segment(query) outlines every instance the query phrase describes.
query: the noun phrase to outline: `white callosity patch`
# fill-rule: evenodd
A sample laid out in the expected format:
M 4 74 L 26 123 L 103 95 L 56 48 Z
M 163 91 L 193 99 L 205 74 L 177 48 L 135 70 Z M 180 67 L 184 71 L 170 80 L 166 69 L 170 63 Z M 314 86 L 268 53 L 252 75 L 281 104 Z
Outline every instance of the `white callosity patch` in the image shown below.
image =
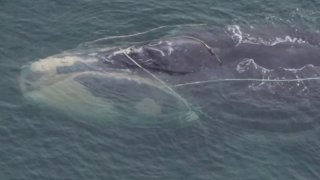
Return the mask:
M 171 55 L 174 50 L 173 46 L 173 42 L 169 41 L 164 41 L 166 42 L 168 46 L 167 45 L 168 49 L 168 55 Z
M 153 50 L 158 52 L 161 53 L 162 56 L 170 56 L 174 50 L 173 46 L 173 42 L 169 41 L 165 40 L 167 41 L 159 41 L 155 43 L 150 43 L 146 46 L 149 50 Z
M 113 59 L 111 58 L 118 55 L 122 55 L 123 53 L 123 51 L 126 51 L 124 52 L 128 54 L 135 53 L 141 53 L 143 52 L 143 48 L 141 47 L 131 47 L 124 49 L 120 50 L 120 49 L 116 51 L 115 51 L 107 57 L 110 59 Z
M 123 55 L 124 52 L 129 55 L 136 54 L 144 54 L 146 49 L 159 53 L 162 57 L 169 56 L 174 52 L 174 46 L 173 42 L 169 41 L 160 41 L 153 42 L 143 46 L 131 46 L 127 48 L 120 50 L 116 50 L 106 57 L 100 57 L 102 58 L 106 61 L 113 63 L 113 57 L 120 55 Z M 150 63 L 154 61 L 153 59 L 137 59 L 141 61 L 146 61 L 146 63 Z
M 163 50 L 152 47 L 148 47 L 149 50 L 152 50 L 160 53 L 163 57 L 166 56 L 166 55 Z
M 268 46 L 272 46 L 276 45 L 280 43 L 298 43 L 296 44 L 309 43 L 304 40 L 300 38 L 289 36 L 291 35 L 286 35 L 278 37 L 274 37 L 271 39 L 265 39 L 261 37 L 256 37 L 250 34 L 241 31 L 240 26 L 236 25 L 229 25 L 231 26 L 227 26 L 227 33 L 230 34 L 230 35 L 234 42 L 238 45 L 242 43 L 253 44 L 260 44 Z
M 268 90 L 273 93 L 279 93 L 279 91 L 286 92 L 290 92 L 291 94 L 302 95 L 307 95 L 309 92 L 309 86 L 313 84 L 308 82 L 307 80 L 317 80 L 318 77 L 320 77 L 320 67 L 309 64 L 297 69 L 293 69 L 283 68 L 280 67 L 275 69 L 267 69 L 259 65 L 252 59 L 244 59 L 237 64 L 236 68 L 237 72 L 245 78 L 252 79 L 261 79 L 258 81 L 253 81 L 249 87 L 251 89 L 256 91 L 261 90 Z
M 238 63 L 236 68 L 237 72 L 242 73 L 243 73 L 253 68 L 256 69 L 258 68 L 257 64 L 255 63 L 253 59 L 244 59 L 244 60 L 239 63 Z
M 231 25 L 233 26 L 228 26 L 227 29 L 228 33 L 232 34 L 231 35 L 232 40 L 233 39 L 237 45 L 241 43 L 242 43 L 243 35 L 241 31 L 239 26 L 235 25 Z

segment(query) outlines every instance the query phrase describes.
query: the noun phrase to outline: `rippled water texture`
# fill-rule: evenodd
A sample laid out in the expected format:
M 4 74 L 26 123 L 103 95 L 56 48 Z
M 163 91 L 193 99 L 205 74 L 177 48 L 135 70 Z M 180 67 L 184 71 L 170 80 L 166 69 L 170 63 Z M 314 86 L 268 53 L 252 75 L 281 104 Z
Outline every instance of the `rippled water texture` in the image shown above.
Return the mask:
M 55 55 L 88 55 L 93 51 L 123 45 L 169 37 L 182 32 L 199 31 L 213 27 L 220 29 L 229 29 L 235 41 L 262 42 L 258 35 L 255 40 L 240 31 L 236 27 L 255 28 L 265 31 L 272 27 L 301 30 L 317 34 L 320 26 L 319 2 L 291 0 L 279 1 L 247 1 L 205 0 L 201 1 L 191 0 L 187 1 L 151 0 L 144 1 L 122 0 L 112 1 L 84 0 L 64 1 L 60 0 L 42 1 L 27 0 L 17 1 L 1 0 L 0 6 L 0 179 L 175 179 L 188 179 L 192 180 L 205 179 L 320 179 L 320 154 L 318 101 L 319 80 L 301 80 L 319 75 L 319 67 L 308 65 L 295 69 L 267 68 L 257 65 L 253 59 L 247 59 L 237 62 L 236 70 L 243 78 L 252 78 L 246 91 L 231 89 L 240 86 L 245 82 L 232 81 L 228 76 L 222 81 L 213 82 L 217 90 L 185 97 L 190 104 L 193 114 L 186 110 L 185 103 L 167 90 L 151 88 L 149 96 L 160 98 L 164 103 L 177 104 L 173 107 L 165 106 L 170 114 L 162 122 L 146 113 L 137 114 L 133 120 L 130 112 L 124 111 L 116 116 L 106 116 L 106 120 L 99 118 L 92 118 L 91 114 L 97 114 L 90 104 L 84 107 L 81 115 L 76 116 L 74 112 L 67 108 L 69 104 L 61 104 L 60 109 L 46 106 L 39 102 L 29 101 L 21 89 L 20 78 L 29 63 Z M 161 115 L 162 109 L 150 97 L 131 105 L 135 110 Z M 194 86 L 176 84 L 175 89 L 183 94 L 184 90 L 199 92 L 212 87 L 212 83 L 204 84 L 198 89 Z M 280 38 L 265 42 L 270 44 L 281 41 L 294 41 L 300 44 L 307 40 L 284 35 Z M 75 93 L 75 104 L 86 96 L 87 92 L 69 90 L 62 93 Z M 73 87 L 73 81 L 66 80 L 55 88 L 60 91 L 66 85 Z M 302 81 L 281 82 L 278 77 L 283 74 L 286 79 L 298 78 Z M 100 100 L 89 99 L 91 103 L 99 107 Z M 109 84 L 105 83 L 104 87 L 113 92 Z M 131 81 L 133 88 L 142 88 Z M 56 105 L 66 99 L 57 99 Z M 191 117 L 192 121 L 179 121 Z M 205 101 L 209 97 L 217 101 Z M 156 92 L 161 96 L 155 96 L 152 92 Z M 260 97 L 262 91 L 267 95 Z M 135 97 L 143 96 L 137 92 Z M 102 80 L 95 76 L 97 82 Z M 259 81 L 262 78 L 268 81 Z

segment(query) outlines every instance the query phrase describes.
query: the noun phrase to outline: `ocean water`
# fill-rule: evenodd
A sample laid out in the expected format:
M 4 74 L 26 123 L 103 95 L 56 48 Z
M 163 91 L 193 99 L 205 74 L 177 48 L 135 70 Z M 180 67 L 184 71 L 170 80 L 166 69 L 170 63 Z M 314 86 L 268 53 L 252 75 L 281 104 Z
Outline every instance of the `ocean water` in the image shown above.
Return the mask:
M 238 112 L 236 107 L 244 104 L 226 100 L 218 93 L 213 96 L 218 101 L 231 102 L 217 109 L 218 115 L 213 117 L 201 117 L 196 123 L 186 125 L 180 124 L 146 125 L 121 122 L 117 124 L 99 121 L 89 118 L 80 119 L 75 116 L 35 104 L 25 99 L 20 89 L 18 80 L 23 66 L 31 62 L 72 49 L 86 49 L 94 47 L 102 47 L 106 44 L 122 44 L 133 39 L 119 38 L 109 39 L 113 37 L 141 33 L 137 36 L 132 36 L 140 41 L 156 39 L 181 31 L 206 27 L 264 27 L 269 26 L 297 28 L 310 32 L 318 32 L 320 25 L 320 2 L 315 0 L 302 1 L 294 0 L 274 1 L 254 0 L 250 1 L 210 0 L 190 0 L 186 1 L 152 0 L 141 1 L 125 0 L 77 0 L 71 1 L 53 0 L 49 1 L 31 0 L 16 1 L 0 0 L 0 175 L 0 179 L 128 179 L 160 179 L 186 179 L 190 180 L 213 179 L 257 179 L 261 180 L 280 179 L 320 179 L 320 138 L 318 107 L 314 104 L 310 107 L 305 101 L 292 103 L 303 105 L 303 108 L 297 109 L 289 103 L 283 104 L 289 107 L 281 107 L 285 112 L 270 114 L 266 111 L 254 112 L 249 108 L 244 112 Z M 262 124 L 258 125 L 245 120 L 248 114 L 256 114 L 257 118 L 263 119 Z M 246 102 L 255 102 L 256 96 L 247 96 Z M 199 97 L 206 98 L 206 94 L 199 94 Z M 291 121 L 285 121 L 286 117 L 291 117 Z

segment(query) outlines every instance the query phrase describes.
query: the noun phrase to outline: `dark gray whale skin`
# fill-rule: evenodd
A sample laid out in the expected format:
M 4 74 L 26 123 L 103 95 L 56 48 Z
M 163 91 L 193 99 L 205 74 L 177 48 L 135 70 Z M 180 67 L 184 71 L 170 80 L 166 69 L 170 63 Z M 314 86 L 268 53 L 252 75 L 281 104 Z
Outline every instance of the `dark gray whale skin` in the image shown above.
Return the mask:
M 236 43 L 228 36 L 222 36 L 215 38 L 213 34 L 211 36 L 205 35 L 207 36 L 192 35 L 189 37 L 194 37 L 204 42 L 214 49 L 214 51 L 223 62 L 223 66 L 228 66 L 229 64 L 241 59 L 247 58 L 254 59 L 256 63 L 266 68 L 273 69 L 278 67 L 289 68 L 300 68 L 307 64 L 312 64 L 316 66 L 320 66 L 319 55 L 319 44 L 311 44 L 307 42 L 300 43 L 292 42 L 283 42 L 272 45 L 245 43 Z M 218 61 L 215 56 L 213 56 L 203 44 L 196 40 L 192 39 L 187 36 L 178 36 L 139 45 L 135 47 L 143 49 L 139 52 L 131 52 L 129 55 L 141 65 L 149 70 L 160 71 L 170 73 L 191 73 L 198 72 L 205 69 L 212 69 L 221 68 Z M 108 56 L 114 51 L 107 51 L 97 55 L 101 60 L 101 65 L 103 66 L 115 68 L 137 68 L 124 54 L 120 54 L 110 57 L 108 62 Z M 169 44 L 164 43 L 156 45 L 156 44 L 163 41 L 168 41 L 174 44 L 173 51 L 170 55 L 167 53 Z M 162 54 L 154 49 L 162 50 L 165 55 Z M 111 59 L 113 63 L 109 63 Z M 152 61 L 145 62 L 150 59 Z
M 319 48 L 308 44 L 281 43 L 273 46 L 258 45 L 248 44 L 241 44 L 240 46 L 236 47 L 227 53 L 225 58 L 230 61 L 241 58 L 249 58 L 254 59 L 256 63 L 264 67 L 269 69 L 273 69 L 278 67 L 289 68 L 299 68 L 304 66 L 307 64 L 312 64 L 316 66 L 320 66 L 319 55 Z
M 316 41 L 311 43 L 306 41 L 298 42 L 285 41 L 272 44 L 237 42 L 227 35 L 219 37 L 209 36 L 191 35 L 213 48 L 215 54 L 223 61 L 221 65 L 218 60 L 201 42 L 185 36 L 172 37 L 129 47 L 127 54 L 140 65 L 164 81 L 190 102 L 195 105 L 213 119 L 224 119 L 224 111 L 236 116 L 233 122 L 247 127 L 272 131 L 288 132 L 306 130 L 317 126 L 319 116 L 314 107 L 320 107 L 319 88 L 319 81 L 302 82 L 303 86 L 309 90 L 303 95 L 301 86 L 296 82 L 270 83 L 263 84 L 262 88 L 253 90 L 250 86 L 255 86 L 259 87 L 259 83 L 247 81 L 243 82 L 209 83 L 178 87 L 174 87 L 175 84 L 181 84 L 196 81 L 203 81 L 212 79 L 235 78 L 254 78 L 263 79 L 264 75 L 259 72 L 251 72 L 242 74 L 236 71 L 237 64 L 245 59 L 252 59 L 258 66 L 269 70 L 271 78 L 282 78 L 293 79 L 298 78 L 295 74 L 285 69 L 294 69 L 299 71 L 299 78 L 306 78 L 320 75 L 317 68 L 320 64 L 320 49 Z M 100 60 L 97 65 L 103 69 L 129 69 L 133 73 L 154 79 L 144 72 L 123 53 L 112 54 L 120 49 L 116 48 L 109 51 L 99 53 L 97 56 Z M 309 114 L 309 120 L 301 115 Z
M 203 81 L 211 79 L 228 78 L 243 78 L 243 74 L 239 74 L 236 70 L 238 64 L 245 59 L 250 59 L 254 60 L 255 64 L 269 70 L 277 70 L 277 76 L 286 76 L 287 72 L 281 71 L 281 69 L 298 69 L 309 65 L 316 66 L 320 66 L 320 51 L 319 42 L 312 42 L 312 44 L 299 38 L 300 41 L 294 40 L 283 40 L 279 42 L 271 44 L 263 43 L 237 42 L 228 35 L 224 34 L 217 36 L 205 34 L 206 35 L 194 35 L 171 37 L 128 47 L 121 47 L 127 50 L 127 55 L 144 68 L 163 79 L 171 85 L 191 82 L 194 81 Z M 98 67 L 103 71 L 111 71 L 119 69 L 128 69 L 134 74 L 147 77 L 153 79 L 124 54 L 118 47 L 108 51 L 97 53 L 96 58 L 100 60 L 93 66 Z M 311 38 L 320 40 L 317 35 L 309 35 L 303 39 Z M 210 53 L 208 48 L 202 43 L 198 41 L 200 40 L 211 48 L 215 54 Z M 245 78 L 257 78 L 252 76 L 245 76 Z M 303 78 L 308 78 L 308 75 L 304 75 Z M 260 73 L 259 78 L 263 78 Z M 275 41 L 272 38 L 270 42 Z
M 116 72 L 132 78 L 140 77 L 160 85 L 159 80 L 178 94 L 178 100 L 184 99 L 193 108 L 199 110 L 200 120 L 209 121 L 220 119 L 225 120 L 229 123 L 262 130 L 288 132 L 305 130 L 316 127 L 320 121 L 316 120 L 320 118 L 316 108 L 320 106 L 320 80 L 297 80 L 307 78 L 320 77 L 320 39 L 318 35 L 300 33 L 280 35 L 274 34 L 265 34 L 253 40 L 249 38 L 240 40 L 227 33 L 194 33 L 172 37 L 168 37 L 148 42 L 114 48 L 97 52 L 93 58 L 97 61 L 89 62 L 77 62 L 69 66 L 57 65 L 56 70 L 57 74 L 67 74 L 71 72 L 87 72 L 85 71 L 104 73 Z M 121 88 L 121 93 L 138 93 L 130 91 L 132 83 L 125 84 L 127 81 L 117 83 L 108 76 L 108 80 L 96 79 L 91 75 L 81 75 L 73 79 L 77 82 L 87 87 L 87 89 L 97 96 L 104 96 L 102 89 L 117 91 Z M 262 80 L 276 80 L 273 82 L 262 82 Z M 237 81 L 237 79 L 254 79 L 252 80 Z M 139 91 L 139 96 L 143 97 L 144 93 Z M 31 70 L 29 74 L 37 74 Z M 225 118 L 226 114 L 233 118 Z M 40 67 L 40 63 L 34 67 Z M 116 86 L 112 86 L 113 82 Z

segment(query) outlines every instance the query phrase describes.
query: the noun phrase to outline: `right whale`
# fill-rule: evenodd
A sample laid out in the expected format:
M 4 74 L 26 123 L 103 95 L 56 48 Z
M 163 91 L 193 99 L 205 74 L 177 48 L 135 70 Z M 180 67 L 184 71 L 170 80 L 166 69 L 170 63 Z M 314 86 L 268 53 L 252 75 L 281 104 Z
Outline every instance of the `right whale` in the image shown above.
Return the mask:
M 207 32 L 203 33 L 191 33 L 168 37 L 132 45 L 113 47 L 85 54 L 60 54 L 40 60 L 24 66 L 20 80 L 22 91 L 25 96 L 35 102 L 42 103 L 69 113 L 85 117 L 101 117 L 114 120 L 118 117 L 122 120 L 134 118 L 134 122 L 144 119 L 148 123 L 156 123 L 178 119 L 179 122 L 208 119 L 223 119 L 227 116 L 233 117 L 227 121 L 251 127 L 277 131 L 292 131 L 312 128 L 318 121 L 319 116 L 316 110 L 319 105 L 320 65 L 320 39 L 318 34 L 305 33 L 293 31 L 254 32 L 258 30 L 241 31 L 237 26 L 230 26 L 218 33 Z

